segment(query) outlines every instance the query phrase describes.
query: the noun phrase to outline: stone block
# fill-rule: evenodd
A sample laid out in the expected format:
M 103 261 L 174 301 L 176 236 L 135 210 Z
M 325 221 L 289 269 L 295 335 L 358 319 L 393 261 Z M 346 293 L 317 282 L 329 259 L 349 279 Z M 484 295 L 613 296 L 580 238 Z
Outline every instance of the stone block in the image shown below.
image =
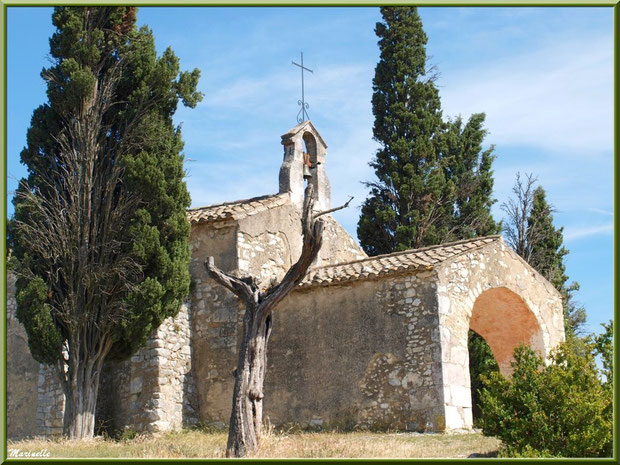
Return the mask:
M 471 389 L 466 386 L 450 386 L 449 390 L 451 394 L 451 404 L 454 406 L 471 408 Z
M 466 428 L 463 417 L 462 417 L 461 413 L 457 407 L 446 405 L 445 408 L 445 426 L 446 430 L 461 429 Z
M 140 377 L 136 377 L 131 380 L 130 385 L 130 393 L 132 394 L 136 394 L 142 391 L 142 378 Z

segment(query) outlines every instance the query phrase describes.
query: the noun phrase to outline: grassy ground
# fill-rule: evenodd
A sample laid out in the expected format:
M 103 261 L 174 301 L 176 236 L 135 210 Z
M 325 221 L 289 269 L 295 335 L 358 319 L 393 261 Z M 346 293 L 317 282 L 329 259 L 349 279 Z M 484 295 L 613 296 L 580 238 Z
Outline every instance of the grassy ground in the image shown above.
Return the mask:
M 458 434 L 371 433 L 364 432 L 346 433 L 320 432 L 322 433 L 269 433 L 263 436 L 260 449 L 254 457 L 269 458 L 317 458 L 321 457 L 370 458 L 374 457 L 389 458 L 411 458 L 438 457 L 455 458 L 493 454 L 500 447 L 500 440 L 485 437 L 478 433 Z M 50 458 L 85 457 L 180 458 L 224 458 L 226 439 L 226 432 L 183 431 L 174 433 L 166 433 L 153 436 L 138 436 L 131 439 L 115 440 L 99 438 L 85 441 L 51 440 L 31 440 L 8 443 L 9 455 L 12 449 L 18 449 L 22 452 L 36 452 L 47 449 Z

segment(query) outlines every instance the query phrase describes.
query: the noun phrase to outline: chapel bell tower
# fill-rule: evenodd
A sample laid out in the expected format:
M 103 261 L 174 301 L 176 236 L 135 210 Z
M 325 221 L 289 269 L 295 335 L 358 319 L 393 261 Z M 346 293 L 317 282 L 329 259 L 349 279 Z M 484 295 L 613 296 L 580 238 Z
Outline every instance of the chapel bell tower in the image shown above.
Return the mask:
M 330 209 L 330 184 L 325 169 L 325 159 L 327 146 L 311 121 L 304 121 L 281 136 L 284 149 L 284 158 L 279 175 L 279 193 L 290 192 L 292 202 L 299 205 L 303 204 L 304 191 L 307 183 L 313 183 L 316 200 L 316 208 L 322 211 Z

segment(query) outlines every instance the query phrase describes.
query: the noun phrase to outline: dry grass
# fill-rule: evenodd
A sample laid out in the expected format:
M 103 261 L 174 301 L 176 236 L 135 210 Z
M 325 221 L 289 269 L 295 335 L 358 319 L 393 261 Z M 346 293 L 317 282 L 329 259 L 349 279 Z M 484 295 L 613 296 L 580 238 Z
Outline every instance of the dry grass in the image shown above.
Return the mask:
M 467 457 L 474 453 L 484 455 L 495 452 L 500 447 L 500 440 L 485 437 L 478 433 L 455 434 L 373 433 L 364 432 L 344 433 L 321 432 L 317 433 L 278 433 L 268 432 L 263 438 L 260 449 L 254 457 L 267 458 L 318 458 L 322 457 L 383 458 Z M 18 449 L 22 452 L 36 452 L 46 449 L 52 458 L 86 457 L 165 458 L 224 458 L 226 439 L 226 432 L 203 432 L 195 430 L 160 434 L 153 436 L 138 436 L 132 439 L 118 441 L 99 438 L 85 441 L 53 440 L 31 440 L 8 443 L 8 449 Z

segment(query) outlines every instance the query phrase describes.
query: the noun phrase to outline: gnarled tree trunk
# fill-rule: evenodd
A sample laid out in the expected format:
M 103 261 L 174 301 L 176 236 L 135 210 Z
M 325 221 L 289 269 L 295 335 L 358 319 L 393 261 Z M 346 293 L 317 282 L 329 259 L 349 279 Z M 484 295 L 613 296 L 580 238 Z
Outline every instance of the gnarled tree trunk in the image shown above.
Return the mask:
M 65 409 L 63 417 L 63 434 L 71 439 L 81 439 L 90 438 L 94 436 L 96 410 L 99 382 L 103 364 L 112 344 L 111 339 L 107 337 L 102 337 L 96 346 L 98 350 L 90 354 L 83 343 L 82 348 L 84 359 L 80 359 L 77 355 L 69 359 L 59 362 L 56 367 L 65 396 Z
M 267 346 L 271 329 L 271 313 L 278 303 L 302 281 L 308 269 L 316 257 L 322 244 L 323 221 L 317 218 L 326 212 L 313 214 L 314 197 L 312 185 L 309 184 L 305 192 L 302 220 L 303 245 L 300 258 L 289 270 L 279 284 L 273 286 L 263 294 L 252 279 L 241 279 L 227 274 L 215 267 L 213 257 L 209 257 L 205 265 L 211 277 L 245 301 L 246 305 L 243 328 L 243 336 L 239 350 L 238 363 L 235 372 L 235 382 L 227 448 L 227 457 L 242 457 L 253 452 L 258 447 L 263 409 L 263 386 L 265 375 Z

